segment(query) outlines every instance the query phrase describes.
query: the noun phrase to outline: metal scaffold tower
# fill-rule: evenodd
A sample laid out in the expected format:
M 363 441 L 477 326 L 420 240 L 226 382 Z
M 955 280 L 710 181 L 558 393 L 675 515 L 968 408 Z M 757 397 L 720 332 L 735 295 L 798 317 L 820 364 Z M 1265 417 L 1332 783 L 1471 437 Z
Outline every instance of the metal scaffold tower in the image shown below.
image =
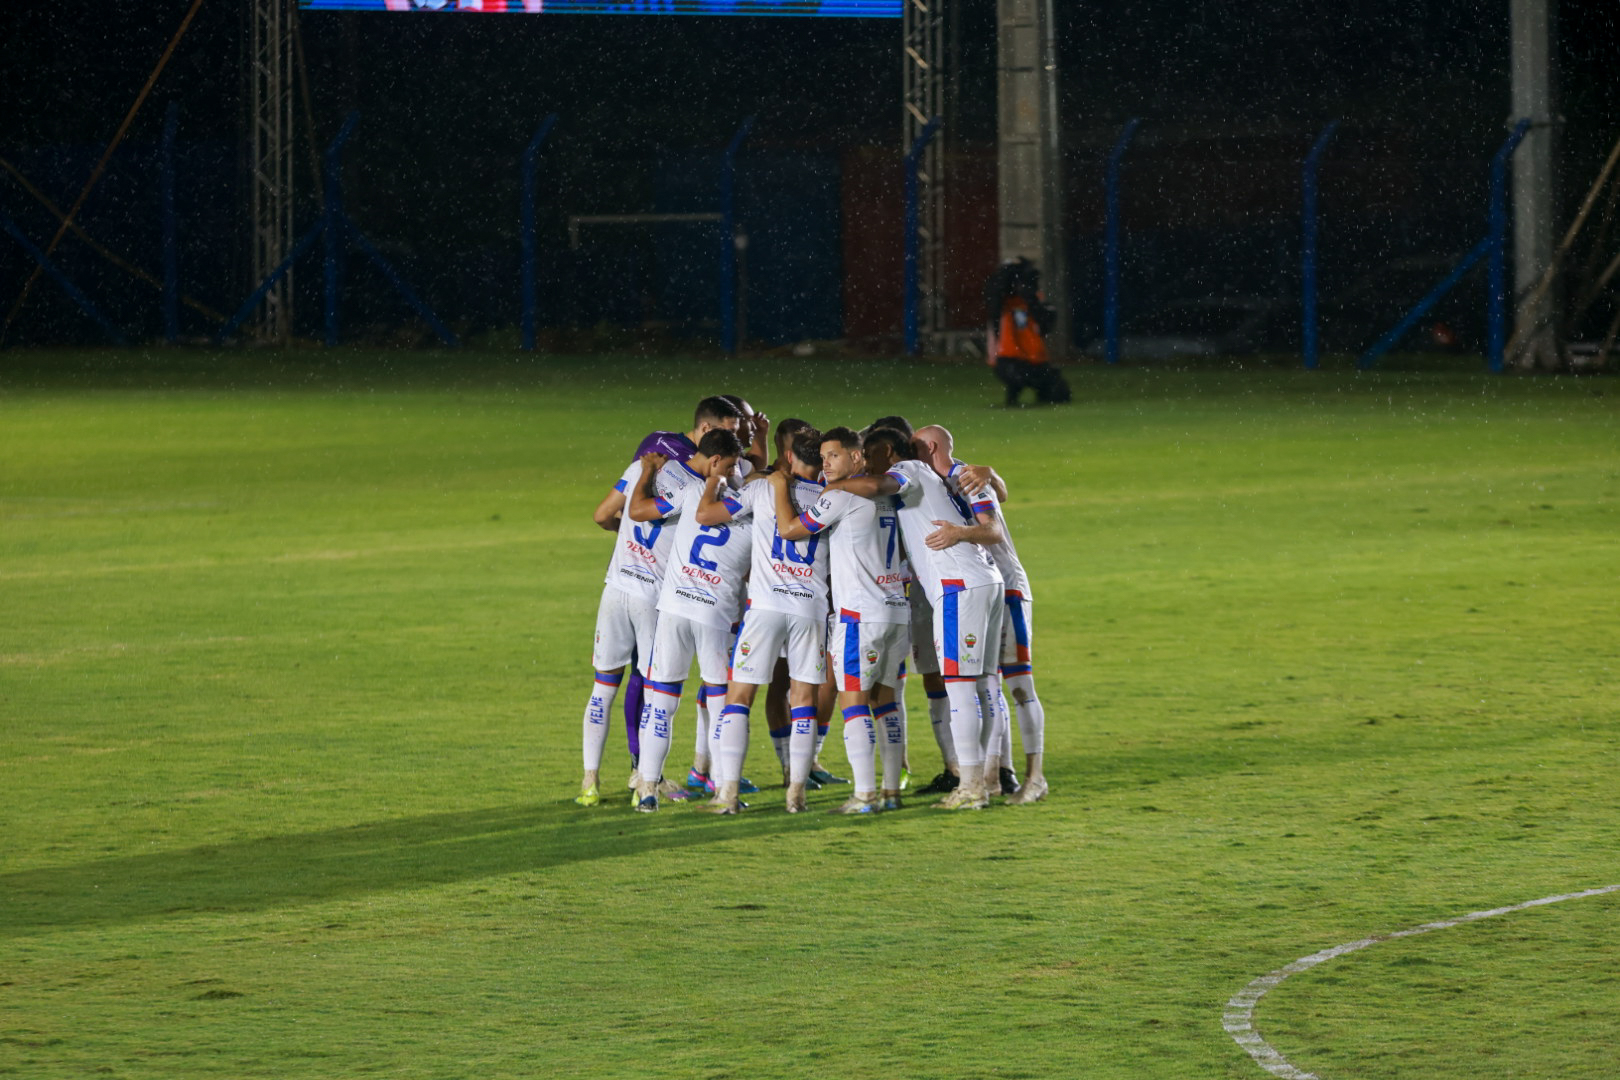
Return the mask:
M 294 47 L 296 0 L 249 0 L 247 118 L 249 205 L 252 234 L 252 281 L 263 281 L 286 257 L 293 245 Z M 267 293 L 253 330 L 261 342 L 285 344 L 292 334 L 292 284 L 290 272 Z
M 948 27 L 945 9 L 949 0 L 905 0 L 903 23 L 903 155 L 909 154 L 931 120 L 945 117 L 947 98 Z M 946 328 L 945 271 L 946 143 L 951 133 L 948 123 L 929 139 L 920 155 L 917 176 L 918 218 L 918 329 L 923 340 L 935 344 Z

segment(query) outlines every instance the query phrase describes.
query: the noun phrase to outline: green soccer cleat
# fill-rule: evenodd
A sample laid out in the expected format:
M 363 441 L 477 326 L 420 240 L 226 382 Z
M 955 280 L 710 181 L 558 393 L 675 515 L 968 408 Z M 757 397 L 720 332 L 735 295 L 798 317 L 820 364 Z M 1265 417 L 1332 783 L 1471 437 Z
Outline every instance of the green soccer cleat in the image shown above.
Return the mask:
M 593 784 L 584 789 L 573 801 L 578 805 L 584 807 L 590 807 L 600 805 L 600 794 L 597 785 Z

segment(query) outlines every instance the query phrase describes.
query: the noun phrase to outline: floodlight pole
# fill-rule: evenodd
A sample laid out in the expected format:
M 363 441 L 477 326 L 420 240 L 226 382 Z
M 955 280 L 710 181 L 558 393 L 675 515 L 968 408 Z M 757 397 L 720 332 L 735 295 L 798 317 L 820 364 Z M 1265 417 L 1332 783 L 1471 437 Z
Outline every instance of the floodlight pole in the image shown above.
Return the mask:
M 1319 352 L 1317 309 L 1318 231 L 1318 169 L 1321 157 L 1339 125 L 1339 120 L 1333 120 L 1322 130 L 1305 159 L 1302 172 L 1303 213 L 1302 218 L 1302 314 L 1303 365 L 1307 369 L 1313 370 L 1318 366 Z
M 1104 325 L 1105 357 L 1108 364 L 1113 365 L 1119 363 L 1119 318 L 1120 224 L 1119 189 L 1122 158 L 1140 122 L 1134 118 L 1127 123 L 1114 145 L 1108 157 L 1105 178 Z
M 721 221 L 720 322 L 721 347 L 724 352 L 734 354 L 739 344 L 736 324 L 738 259 L 735 213 L 735 159 L 740 146 L 751 130 L 755 117 L 747 116 L 734 134 L 723 155 L 720 182 Z
M 536 224 L 535 187 L 540 148 L 557 122 L 557 114 L 553 113 L 545 118 L 526 148 L 522 165 L 521 233 L 522 287 L 521 305 L 522 315 L 522 349 L 532 352 L 536 346 Z
M 1526 119 L 1530 124 L 1513 162 L 1513 229 L 1516 336 L 1522 344 L 1516 353 L 1516 363 L 1527 368 L 1556 366 L 1558 361 L 1553 314 L 1558 308 L 1554 294 L 1532 292 L 1553 261 L 1555 198 L 1553 67 L 1553 23 L 1550 0 L 1511 0 L 1511 116 Z M 1493 371 L 1500 361 L 1492 354 Z

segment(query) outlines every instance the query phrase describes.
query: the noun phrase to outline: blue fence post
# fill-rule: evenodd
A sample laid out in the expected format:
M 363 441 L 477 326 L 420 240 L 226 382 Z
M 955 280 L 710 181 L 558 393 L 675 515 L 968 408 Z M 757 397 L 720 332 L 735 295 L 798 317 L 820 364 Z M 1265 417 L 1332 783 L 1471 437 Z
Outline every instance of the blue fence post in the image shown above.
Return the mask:
M 1490 250 L 1487 319 L 1487 359 L 1490 372 L 1500 373 L 1504 368 L 1506 287 L 1505 256 L 1507 222 L 1506 205 L 1507 163 L 1532 124 L 1526 117 L 1517 122 L 1491 161 L 1488 216 Z
M 911 144 L 904 158 L 904 230 L 903 285 L 904 313 L 903 318 L 904 348 L 906 355 L 915 356 L 919 351 L 919 224 L 918 171 L 921 158 L 929 143 L 942 125 L 942 119 L 936 116 L 930 119 Z
M 720 181 L 721 244 L 720 289 L 720 334 L 722 351 L 735 354 L 738 346 L 736 328 L 736 306 L 737 256 L 735 242 L 735 158 L 741 144 L 750 132 L 755 120 L 754 116 L 747 116 L 736 131 L 724 153 Z
M 1105 358 L 1108 364 L 1117 364 L 1119 360 L 1119 304 L 1120 222 L 1119 193 L 1121 162 L 1127 147 L 1140 123 L 1139 119 L 1132 118 L 1125 126 L 1108 156 L 1105 180 L 1104 313 Z
M 161 199 L 163 286 L 163 310 L 166 342 L 174 345 L 178 339 L 178 291 L 177 225 L 175 207 L 175 176 L 174 147 L 178 123 L 178 104 L 171 102 L 167 108 L 161 143 Z
M 93 303 L 40 248 L 34 245 L 6 214 L 0 211 L 0 229 L 10 235 L 83 311 L 97 323 L 112 342 L 121 346 L 127 343 L 122 335 Z
M 522 283 L 521 316 L 522 348 L 529 352 L 536 348 L 536 213 L 534 189 L 537 175 L 539 151 L 557 121 L 556 113 L 547 116 L 536 131 L 526 148 L 522 164 L 521 235 Z
M 339 299 L 345 224 L 342 203 L 340 168 L 340 150 L 351 134 L 359 119 L 358 110 L 347 115 L 339 134 L 325 151 L 323 184 L 325 197 L 323 206 L 325 343 L 328 347 L 337 346 L 339 337 Z
M 1305 159 L 1302 171 L 1303 208 L 1302 215 L 1302 319 L 1303 363 L 1305 368 L 1314 370 L 1318 366 L 1319 352 L 1317 309 L 1318 290 L 1317 281 L 1318 257 L 1318 168 L 1322 154 L 1339 126 L 1339 120 L 1333 120 L 1322 130 Z

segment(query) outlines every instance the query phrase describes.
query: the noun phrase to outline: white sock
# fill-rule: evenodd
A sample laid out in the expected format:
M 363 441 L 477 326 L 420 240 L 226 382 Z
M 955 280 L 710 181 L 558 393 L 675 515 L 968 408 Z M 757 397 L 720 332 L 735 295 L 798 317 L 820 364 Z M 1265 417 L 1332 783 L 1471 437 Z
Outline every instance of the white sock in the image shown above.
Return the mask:
M 996 713 L 995 755 L 1001 759 L 1004 767 L 1011 767 L 1012 763 L 1011 718 L 1008 700 L 1003 691 L 1002 680 L 998 677 L 992 676 L 990 680 L 990 688 Z
M 648 679 L 645 684 L 645 699 L 639 730 L 641 753 L 638 767 L 644 782 L 655 783 L 662 778 L 662 770 L 671 747 L 671 734 L 674 720 L 680 704 L 682 683 L 656 683 Z
M 790 737 L 789 756 L 790 782 L 801 785 L 806 782 L 816 753 L 816 709 L 812 706 L 791 709 L 792 728 Z
M 980 744 L 986 759 L 994 753 L 998 745 L 999 733 L 997 725 L 997 712 L 992 688 L 999 680 L 999 676 L 992 674 L 976 678 L 973 684 L 980 708 Z
M 898 701 L 880 706 L 874 710 L 874 720 L 882 728 L 883 736 L 880 746 L 882 766 L 882 791 L 898 791 L 905 750 L 905 731 L 903 714 Z
M 1006 689 L 1014 699 L 1021 744 L 1025 754 L 1044 754 L 1044 707 L 1036 694 L 1032 672 L 1026 671 L 1006 678 Z
M 927 699 L 931 725 L 936 742 L 941 752 L 942 760 L 946 766 L 958 764 L 957 756 L 950 722 L 951 712 L 948 694 L 943 692 L 927 692 Z
M 869 794 L 876 791 L 876 780 L 874 754 L 876 746 L 875 726 L 870 705 L 855 705 L 842 710 L 844 721 L 844 744 L 853 774 L 854 790 L 859 794 Z
M 717 710 L 711 709 L 710 703 L 712 699 L 724 700 L 725 687 L 702 684 L 700 688 L 697 701 L 697 720 L 695 736 L 693 765 L 701 772 L 708 773 L 712 768 L 711 742 L 714 735 L 714 725 L 718 718 Z
M 947 679 L 945 684 L 949 708 L 949 729 L 959 766 L 983 766 L 986 735 L 981 715 L 977 680 L 965 677 Z
M 717 786 L 724 782 L 738 782 L 741 777 L 749 739 L 750 707 L 738 704 L 727 704 L 721 710 L 716 727 L 717 731 L 716 750 L 713 761 L 711 778 Z
M 612 711 L 624 673 L 614 674 L 597 672 L 590 697 L 584 712 L 582 745 L 584 770 L 592 772 L 600 770 L 606 740 L 613 718 Z

